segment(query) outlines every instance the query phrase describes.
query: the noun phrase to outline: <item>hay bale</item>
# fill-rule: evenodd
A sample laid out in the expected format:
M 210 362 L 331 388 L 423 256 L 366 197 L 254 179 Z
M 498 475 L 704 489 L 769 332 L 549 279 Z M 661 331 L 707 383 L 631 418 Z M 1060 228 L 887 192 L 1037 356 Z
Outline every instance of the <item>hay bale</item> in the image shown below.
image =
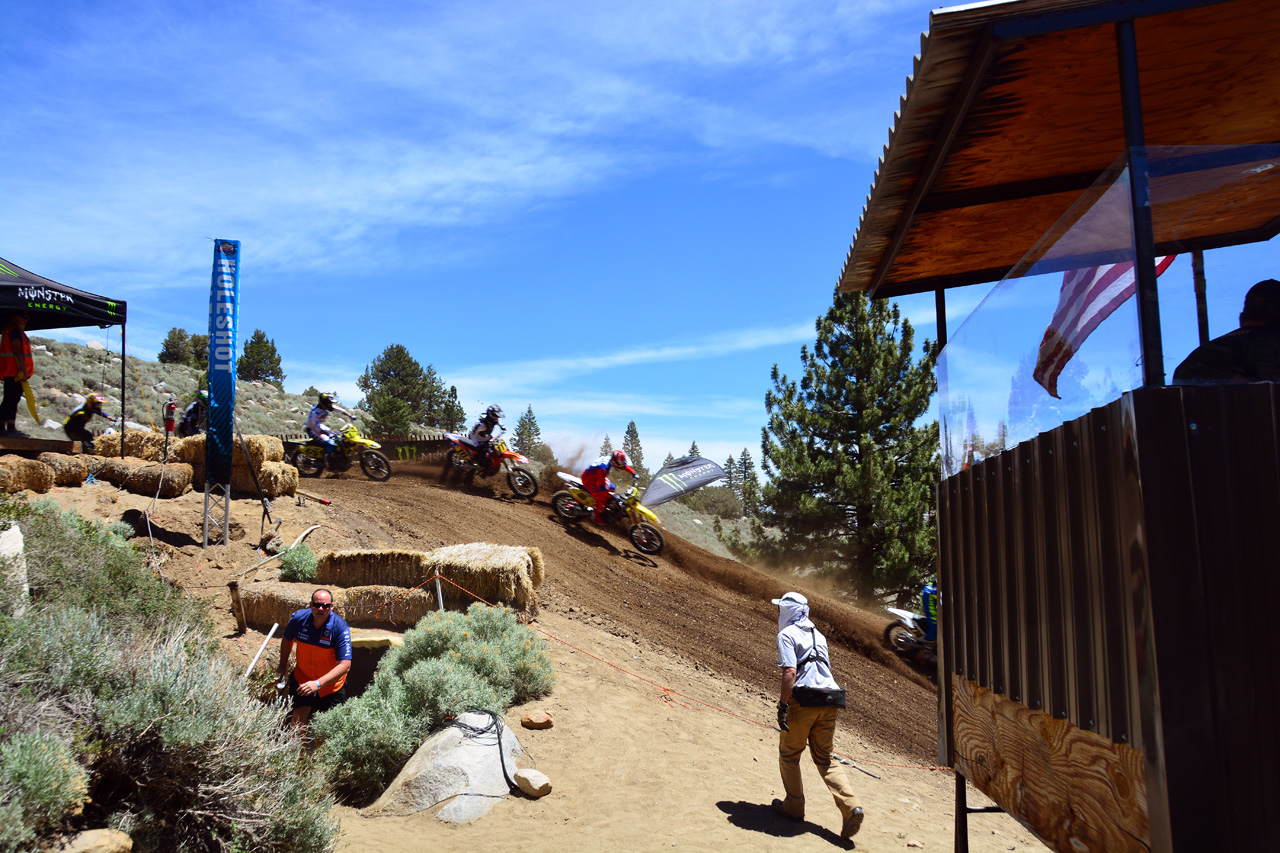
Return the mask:
M 430 574 L 438 573 L 480 599 L 493 603 L 505 603 L 521 614 L 536 615 L 538 607 L 534 581 L 534 552 L 537 556 L 537 577 L 540 585 L 543 573 L 541 555 L 539 549 L 520 546 L 503 546 L 486 543 L 473 543 L 442 547 L 426 554 L 426 566 Z
M 348 624 L 357 627 L 390 627 L 394 630 L 402 631 L 412 627 L 435 609 L 434 596 L 425 589 L 406 589 L 397 586 L 371 585 L 346 589 L 341 614 Z
M 265 462 L 279 462 L 283 460 L 283 442 L 275 436 L 252 435 L 244 437 L 244 444 L 248 450 L 249 459 L 255 469 L 260 469 Z M 246 467 L 243 449 L 237 439 L 233 468 L 242 468 Z
M 26 490 L 38 493 L 46 493 L 55 483 L 55 474 L 53 468 L 43 462 L 11 455 L 0 456 L 0 489 L 11 493 Z
M 142 460 L 131 457 L 122 458 L 118 457 L 107 457 L 105 458 L 91 458 L 90 463 L 92 471 L 98 479 L 118 486 L 122 486 L 134 468 L 146 463 Z
M 202 467 L 205 456 L 205 437 L 203 433 L 195 436 L 179 439 L 177 450 L 179 461 L 195 466 L 198 462 Z
M 43 452 L 38 455 L 38 460 L 54 469 L 55 485 L 81 485 L 87 477 L 89 472 L 89 460 L 84 457 L 76 455 L 68 455 L 50 452 Z
M 345 587 L 372 585 L 389 585 L 404 588 L 415 587 L 431 576 L 426 570 L 425 555 L 421 552 L 388 549 L 384 550 L 351 550 L 328 553 L 320 557 L 317 564 L 317 581 Z
M 297 482 L 297 470 L 283 463 L 284 449 L 282 441 L 276 436 L 244 436 L 245 447 L 267 498 L 296 494 Z M 205 434 L 182 439 L 177 452 L 181 461 L 192 466 L 192 484 L 198 490 L 203 490 L 205 479 Z M 245 452 L 237 436 L 233 443 L 231 490 L 257 497 L 258 491 L 245 458 Z
M 298 473 L 296 468 L 281 461 L 264 461 L 257 473 L 258 481 L 266 498 L 273 498 L 283 495 L 295 495 L 298 484 Z M 258 489 L 248 468 L 243 466 L 232 469 L 231 486 L 234 491 L 258 497 Z M 244 454 L 238 454 L 237 458 L 242 459 Z
M 278 623 L 281 631 L 295 611 L 308 608 L 313 590 L 324 585 L 312 583 L 263 582 L 240 586 L 240 596 L 247 624 L 257 630 L 268 631 L 273 623 Z M 346 593 L 340 589 L 331 589 L 335 608 L 341 615 Z
M 126 490 L 138 494 L 157 496 L 161 498 L 175 498 L 185 493 L 191 487 L 192 473 L 191 466 L 181 462 L 171 462 L 163 465 L 158 462 L 145 462 L 132 468 L 121 484 Z
M 165 436 L 163 432 L 128 430 L 123 433 L 112 433 L 98 437 L 95 441 L 95 454 L 107 457 L 119 457 L 122 439 L 124 444 L 125 456 L 137 458 L 152 462 L 161 462 L 165 449 Z M 169 442 L 169 459 L 177 458 L 172 437 Z

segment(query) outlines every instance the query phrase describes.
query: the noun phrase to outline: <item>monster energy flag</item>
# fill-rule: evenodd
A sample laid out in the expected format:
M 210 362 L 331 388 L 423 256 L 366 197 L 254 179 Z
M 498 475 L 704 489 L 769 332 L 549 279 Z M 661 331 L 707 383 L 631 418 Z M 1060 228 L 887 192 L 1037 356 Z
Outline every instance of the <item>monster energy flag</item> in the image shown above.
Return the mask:
M 664 465 L 653 477 L 641 501 L 643 505 L 652 508 L 692 491 L 697 488 L 724 477 L 725 473 L 719 465 L 699 456 L 686 456 Z
M 229 485 L 234 451 L 234 414 L 236 383 L 236 331 L 238 312 L 240 241 L 216 240 L 209 309 L 208 381 L 209 405 L 207 416 L 206 453 L 206 484 Z

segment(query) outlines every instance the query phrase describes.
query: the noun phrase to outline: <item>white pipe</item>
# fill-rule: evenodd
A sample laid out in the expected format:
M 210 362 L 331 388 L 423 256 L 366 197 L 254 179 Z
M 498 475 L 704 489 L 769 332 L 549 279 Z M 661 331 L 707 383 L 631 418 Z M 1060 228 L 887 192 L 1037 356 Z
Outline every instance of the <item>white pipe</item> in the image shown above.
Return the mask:
M 274 623 L 267 636 L 264 640 L 260 648 L 250 664 L 242 680 L 247 682 L 249 676 L 278 627 L 278 623 Z

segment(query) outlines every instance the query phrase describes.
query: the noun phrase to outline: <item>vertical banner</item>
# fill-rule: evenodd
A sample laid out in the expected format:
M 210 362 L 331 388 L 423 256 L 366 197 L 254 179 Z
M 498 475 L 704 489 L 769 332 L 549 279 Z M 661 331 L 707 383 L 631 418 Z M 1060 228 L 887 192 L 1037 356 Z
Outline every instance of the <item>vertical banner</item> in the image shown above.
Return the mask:
M 208 389 L 209 397 L 206 438 L 206 484 L 229 486 L 234 452 L 234 413 L 236 386 L 236 363 L 240 245 L 239 241 L 215 240 L 215 248 L 209 309 Z

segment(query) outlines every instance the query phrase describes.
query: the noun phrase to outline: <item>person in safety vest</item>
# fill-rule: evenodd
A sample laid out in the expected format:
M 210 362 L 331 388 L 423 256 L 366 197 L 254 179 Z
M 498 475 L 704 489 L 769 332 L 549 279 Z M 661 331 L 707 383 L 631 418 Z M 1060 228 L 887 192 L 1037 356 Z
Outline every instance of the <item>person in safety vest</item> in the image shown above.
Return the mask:
M 88 422 L 96 415 L 110 420 L 110 416 L 103 411 L 102 407 L 106 400 L 106 396 L 99 394 L 90 394 L 82 405 L 73 411 L 64 421 L 64 431 L 71 440 L 81 442 L 83 452 L 89 454 L 95 454 L 93 435 L 87 428 Z
M 16 414 L 23 396 L 22 383 L 32 375 L 34 367 L 30 343 L 25 333 L 25 328 L 30 316 L 27 310 L 19 310 L 11 313 L 0 333 L 0 376 L 3 380 L 3 396 L 0 400 L 0 436 L 27 437 L 16 429 Z
M 331 590 L 321 588 L 313 591 L 308 608 L 298 610 L 291 617 L 282 636 L 277 674 L 282 680 L 289 671 L 288 666 L 291 653 L 297 648 L 296 664 L 288 679 L 288 689 L 293 698 L 291 725 L 300 728 L 306 726 L 312 714 L 326 711 L 346 701 L 345 680 L 351 666 L 352 646 L 349 626 L 342 617 L 332 611 L 333 599 Z
M 326 454 L 334 452 L 337 448 L 338 436 L 324 423 L 331 411 L 337 410 L 351 418 L 351 413 L 337 403 L 336 396 L 332 394 L 321 393 L 317 403 L 311 410 L 305 426 L 306 433 L 314 440 L 322 445 Z
M 195 400 L 185 408 L 182 417 L 178 423 L 176 433 L 178 437 L 183 438 L 197 435 L 204 431 L 207 417 L 209 395 L 207 390 L 200 389 Z
M 634 476 L 635 472 L 626 453 L 620 449 L 598 458 L 583 471 L 581 478 L 585 488 L 589 491 L 593 499 L 594 522 L 602 526 L 606 523 L 602 517 L 603 510 L 616 487 L 608 478 L 609 469 L 614 468 L 625 470 Z
M 774 811 L 797 822 L 804 819 L 805 803 L 799 761 L 806 747 L 843 816 L 840 838 L 849 839 L 859 831 L 864 815 L 859 799 L 854 793 L 843 768 L 832 759 L 834 733 L 839 709 L 845 706 L 845 695 L 833 678 L 826 639 L 809 618 L 807 597 L 795 592 L 789 592 L 771 602 L 779 607 L 777 644 L 781 681 L 777 720 L 780 733 L 779 752 L 780 771 L 786 795 L 785 800 L 775 799 L 771 804 Z
M 497 469 L 490 455 L 492 442 L 505 432 L 505 428 L 501 422 L 504 414 L 501 408 L 496 405 L 490 405 L 474 426 L 469 437 L 476 444 L 481 457 L 488 461 L 491 468 Z

